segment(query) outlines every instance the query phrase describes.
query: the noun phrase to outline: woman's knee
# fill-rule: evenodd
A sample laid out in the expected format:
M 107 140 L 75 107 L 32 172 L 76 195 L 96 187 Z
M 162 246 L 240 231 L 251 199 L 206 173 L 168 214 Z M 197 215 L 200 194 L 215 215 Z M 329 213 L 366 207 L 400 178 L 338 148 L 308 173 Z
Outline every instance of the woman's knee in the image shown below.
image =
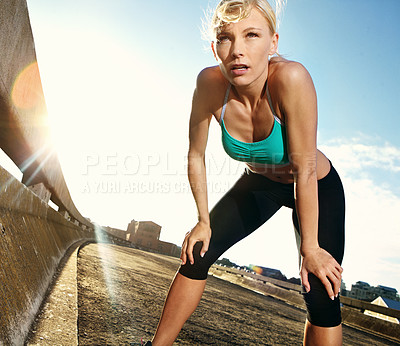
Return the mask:
M 311 290 L 307 293 L 303 293 L 303 295 L 307 309 L 307 318 L 310 323 L 316 326 L 323 327 L 335 327 L 341 324 L 341 316 L 340 301 L 338 297 L 333 300 L 331 300 L 325 288 L 319 279 L 312 274 L 309 274 L 309 279 Z
M 207 251 L 203 258 L 200 255 L 200 251 L 202 247 L 202 242 L 197 242 L 193 248 L 194 263 L 192 265 L 188 260 L 185 265 L 181 265 L 179 272 L 182 275 L 191 279 L 203 280 L 207 279 L 208 271 L 211 265 L 213 264 L 214 260 L 211 259 L 211 254 Z

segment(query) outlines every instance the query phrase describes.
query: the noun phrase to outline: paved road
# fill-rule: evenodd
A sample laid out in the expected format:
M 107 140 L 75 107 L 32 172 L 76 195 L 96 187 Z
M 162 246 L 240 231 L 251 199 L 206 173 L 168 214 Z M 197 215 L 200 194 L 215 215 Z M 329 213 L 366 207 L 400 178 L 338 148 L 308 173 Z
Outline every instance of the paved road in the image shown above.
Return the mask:
M 179 265 L 178 259 L 114 245 L 102 244 L 91 244 L 82 248 L 77 257 L 77 296 L 78 314 L 76 330 L 77 338 L 71 338 L 70 343 L 59 343 L 50 337 L 57 331 L 64 329 L 50 324 L 45 328 L 36 328 L 35 341 L 28 344 L 44 345 L 66 344 L 75 345 L 77 339 L 80 345 L 139 345 L 141 340 L 151 339 L 156 328 L 166 294 L 172 278 Z M 197 310 L 186 323 L 175 344 L 187 345 L 301 345 L 305 316 L 305 311 L 286 304 L 278 300 L 258 294 L 214 277 L 210 277 L 202 300 Z M 344 327 L 344 345 L 396 345 L 371 335 L 348 327 Z M 52 308 L 52 313 L 57 315 L 57 308 Z
M 78 281 L 79 313 L 78 324 L 80 345 L 106 344 L 126 344 L 139 342 L 141 338 L 151 338 L 155 330 L 161 310 L 171 279 L 179 265 L 179 260 L 168 257 L 116 246 L 92 244 L 84 248 L 78 256 Z M 216 278 L 211 277 L 208 282 L 205 294 L 198 309 L 185 325 L 178 338 L 177 344 L 198 345 L 212 344 L 221 345 L 301 345 L 305 312 L 274 299 L 258 294 Z M 344 340 L 346 345 L 386 345 L 390 343 L 364 333 L 345 327 Z

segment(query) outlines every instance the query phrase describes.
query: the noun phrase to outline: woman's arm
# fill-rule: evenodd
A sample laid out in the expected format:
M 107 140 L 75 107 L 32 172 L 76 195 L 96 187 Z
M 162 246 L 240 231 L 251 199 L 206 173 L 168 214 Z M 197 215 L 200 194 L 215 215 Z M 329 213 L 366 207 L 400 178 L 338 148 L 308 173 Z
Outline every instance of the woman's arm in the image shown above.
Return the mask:
M 327 252 L 319 247 L 318 238 L 318 196 L 317 173 L 317 149 L 316 145 L 317 127 L 317 102 L 315 90 L 311 77 L 305 68 L 297 63 L 289 63 L 282 77 L 284 81 L 281 96 L 284 101 L 283 108 L 286 116 L 285 120 L 286 124 L 290 160 L 292 165 L 295 183 L 295 202 L 300 227 L 301 241 L 300 252 L 302 256 L 301 278 L 304 286 L 309 291 L 308 273 L 312 273 L 318 277 L 324 285 L 332 300 L 340 291 L 342 269 L 335 259 Z
M 207 87 L 210 73 L 205 70 L 198 75 L 196 88 L 194 92 L 192 103 L 192 108 L 189 125 L 189 140 L 188 163 L 188 178 L 198 211 L 198 222 L 191 232 L 187 233 L 182 246 L 182 250 L 181 254 L 182 264 L 185 264 L 187 259 L 193 264 L 194 260 L 193 255 L 193 247 L 198 242 L 203 242 L 201 253 L 202 257 L 208 249 L 211 233 L 208 206 L 207 189 L 205 161 L 205 152 L 208 136 L 209 125 L 212 117 L 209 106 L 210 100 Z

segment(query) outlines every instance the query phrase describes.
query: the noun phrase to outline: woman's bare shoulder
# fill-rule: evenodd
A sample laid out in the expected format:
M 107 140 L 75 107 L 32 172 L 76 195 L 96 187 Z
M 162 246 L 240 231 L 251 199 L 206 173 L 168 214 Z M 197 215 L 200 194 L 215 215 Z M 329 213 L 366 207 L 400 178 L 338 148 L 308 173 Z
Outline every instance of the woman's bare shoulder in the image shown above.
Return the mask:
M 224 85 L 227 85 L 227 81 L 222 74 L 220 69 L 219 66 L 213 66 L 205 68 L 198 74 L 196 87 L 198 88 L 202 88 L 211 89 L 220 88 Z
M 229 83 L 226 79 L 222 74 L 218 66 L 214 66 L 212 67 L 208 67 L 202 70 L 197 77 L 196 88 L 195 94 L 200 102 L 207 104 L 208 108 L 212 114 L 218 113 L 218 109 L 222 106 L 223 100 L 227 87 Z
M 309 73 L 305 67 L 301 63 L 283 58 L 284 57 L 275 57 L 270 59 L 270 65 L 271 71 L 270 75 L 271 79 L 281 87 L 288 86 L 295 84 L 301 83 L 311 78 Z

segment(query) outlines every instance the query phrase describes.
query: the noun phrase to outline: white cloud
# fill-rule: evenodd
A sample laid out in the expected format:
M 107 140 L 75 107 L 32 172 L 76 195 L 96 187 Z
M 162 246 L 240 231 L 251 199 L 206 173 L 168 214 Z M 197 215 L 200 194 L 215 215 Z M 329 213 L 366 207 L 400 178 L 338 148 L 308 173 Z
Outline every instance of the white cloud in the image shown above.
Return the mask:
M 379 139 L 366 136 L 348 139 L 337 139 L 327 142 L 323 145 L 321 147 L 323 151 L 328 150 L 340 165 L 351 173 L 352 171 L 357 170 L 357 174 L 359 174 L 358 170 L 364 170 L 372 167 L 391 172 L 400 173 L 400 148 L 394 146 L 387 142 L 379 143 Z
M 342 178 L 346 196 L 346 249 L 344 263 L 344 279 L 349 286 L 359 280 L 366 281 L 373 285 L 382 284 L 400 289 L 400 199 L 390 188 L 390 183 L 385 183 L 387 175 L 400 173 L 400 149 L 388 143 L 381 144 L 370 138 L 354 138 L 349 140 L 338 139 L 321 146 L 322 151 L 327 154 L 339 172 Z M 370 173 L 371 168 L 379 169 L 379 174 L 375 175 Z

